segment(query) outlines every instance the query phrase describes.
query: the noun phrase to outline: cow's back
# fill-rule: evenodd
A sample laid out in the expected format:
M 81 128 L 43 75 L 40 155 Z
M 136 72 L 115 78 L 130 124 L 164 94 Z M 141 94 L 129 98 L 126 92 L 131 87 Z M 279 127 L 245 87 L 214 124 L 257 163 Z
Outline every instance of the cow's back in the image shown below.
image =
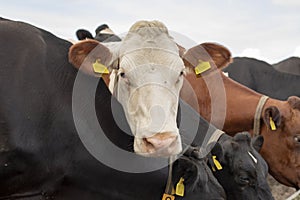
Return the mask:
M 1 189 L 0 194 L 8 194 L 14 191 L 18 191 L 19 187 L 25 187 L 21 184 L 25 179 L 28 187 L 40 184 L 44 187 L 42 183 L 49 184 L 43 179 L 54 178 L 61 176 L 61 172 L 72 155 L 68 150 L 67 146 L 80 141 L 71 136 L 75 130 L 72 119 L 71 110 L 71 98 L 72 86 L 76 73 L 72 67 L 67 61 L 67 51 L 70 45 L 68 42 L 57 38 L 53 35 L 47 32 L 24 23 L 11 21 L 2 19 L 0 22 L 0 45 L 2 49 L 0 56 L 0 119 L 1 123 L 0 128 L 0 138 L 4 141 L 1 145 L 1 166 L 6 167 L 0 173 L 0 177 L 7 177 L 1 180 Z
M 292 57 L 288 58 L 275 64 L 273 64 L 273 67 L 277 70 L 281 72 L 288 73 L 296 75 L 300 75 L 300 58 L 298 57 Z
M 234 80 L 258 92 L 279 100 L 286 100 L 290 96 L 300 96 L 299 89 L 299 85 L 300 81 L 299 76 L 291 74 L 283 73 L 276 70 L 269 64 L 263 61 L 258 60 L 251 58 L 242 57 L 240 58 L 235 58 L 233 63 L 232 63 L 223 71 L 228 72 L 228 76 Z

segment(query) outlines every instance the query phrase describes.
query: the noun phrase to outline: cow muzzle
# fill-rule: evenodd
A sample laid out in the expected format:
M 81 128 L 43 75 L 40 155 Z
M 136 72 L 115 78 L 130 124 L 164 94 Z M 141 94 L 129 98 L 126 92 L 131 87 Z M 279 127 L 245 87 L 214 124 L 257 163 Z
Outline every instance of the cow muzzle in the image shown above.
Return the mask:
M 168 157 L 170 156 L 179 154 L 182 150 L 181 141 L 180 137 L 178 133 L 166 132 L 162 132 L 164 133 L 158 133 L 150 137 L 138 138 L 135 139 L 135 143 L 134 148 L 136 153 L 144 156 L 151 157 Z

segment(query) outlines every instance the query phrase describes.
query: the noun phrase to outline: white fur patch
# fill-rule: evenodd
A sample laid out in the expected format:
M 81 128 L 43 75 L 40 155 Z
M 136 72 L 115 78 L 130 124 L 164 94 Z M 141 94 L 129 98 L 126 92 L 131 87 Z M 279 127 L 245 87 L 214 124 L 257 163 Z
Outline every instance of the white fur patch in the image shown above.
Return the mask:
M 227 77 L 229 77 L 229 73 L 227 72 L 223 72 L 223 74 Z
M 249 156 L 251 157 L 255 164 L 257 164 L 257 160 L 252 153 L 248 151 Z
M 111 29 L 107 28 L 105 29 L 100 31 L 101 34 L 114 34 L 114 33 Z
M 109 88 L 110 91 L 113 95 L 114 89 L 115 80 L 116 76 L 116 72 L 115 71 L 117 70 L 113 70 L 110 75 Z

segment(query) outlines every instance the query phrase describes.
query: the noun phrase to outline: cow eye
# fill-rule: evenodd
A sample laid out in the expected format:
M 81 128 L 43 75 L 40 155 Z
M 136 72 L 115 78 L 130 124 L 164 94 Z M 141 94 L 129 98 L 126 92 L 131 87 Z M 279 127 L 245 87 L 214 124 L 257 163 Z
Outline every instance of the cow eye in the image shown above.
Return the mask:
M 180 76 L 186 75 L 186 73 L 185 69 L 180 72 Z
M 117 75 L 122 77 L 123 79 L 125 76 L 125 72 L 123 70 L 119 70 L 118 74 Z
M 179 74 L 179 76 L 176 82 L 176 84 L 180 82 L 181 81 L 183 76 L 186 75 L 186 72 L 184 68 Z
M 123 71 L 122 73 L 121 71 L 120 76 L 124 78 L 125 77 L 125 73 Z

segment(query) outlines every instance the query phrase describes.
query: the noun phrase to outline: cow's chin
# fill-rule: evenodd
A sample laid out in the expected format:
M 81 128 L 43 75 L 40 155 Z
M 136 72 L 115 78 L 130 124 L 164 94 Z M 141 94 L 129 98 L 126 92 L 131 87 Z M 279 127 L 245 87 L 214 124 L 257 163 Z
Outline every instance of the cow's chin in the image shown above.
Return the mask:
M 139 155 L 146 157 L 154 157 L 165 158 L 176 155 L 180 154 L 182 152 L 182 148 L 180 139 L 181 138 L 177 139 L 171 144 L 169 146 L 157 149 L 154 148 L 144 144 L 143 142 L 139 141 L 139 139 L 135 139 L 134 146 L 134 152 Z

